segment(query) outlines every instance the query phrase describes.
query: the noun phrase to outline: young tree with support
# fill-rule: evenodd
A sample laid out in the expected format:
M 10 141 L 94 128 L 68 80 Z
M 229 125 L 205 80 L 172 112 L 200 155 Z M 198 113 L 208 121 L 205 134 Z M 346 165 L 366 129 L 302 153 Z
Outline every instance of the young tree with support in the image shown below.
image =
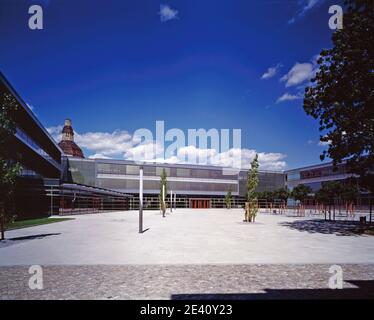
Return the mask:
M 166 209 L 166 203 L 165 199 L 167 192 L 167 177 L 166 170 L 163 168 L 162 172 L 160 176 L 160 192 L 159 196 L 160 204 L 160 209 L 162 213 L 162 216 L 165 217 Z
M 259 165 L 258 160 L 258 155 L 257 153 L 251 163 L 251 167 L 248 171 L 247 184 L 247 190 L 245 208 L 245 222 L 254 222 L 257 214 L 258 208 L 258 203 L 257 194 L 256 190 L 258 185 L 259 180 L 258 175 L 258 169 Z

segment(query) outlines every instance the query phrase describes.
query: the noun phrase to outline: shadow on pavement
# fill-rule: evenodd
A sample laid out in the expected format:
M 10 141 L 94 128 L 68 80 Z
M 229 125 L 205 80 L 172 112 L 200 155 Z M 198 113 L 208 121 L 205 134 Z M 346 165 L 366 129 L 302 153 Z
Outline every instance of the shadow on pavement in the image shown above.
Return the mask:
M 47 237 L 52 236 L 60 235 L 62 233 L 48 233 L 46 234 L 39 234 L 24 236 L 20 237 L 8 238 L 2 241 L 0 241 L 0 248 L 2 248 L 10 246 L 17 243 L 17 241 L 24 241 L 38 239 L 42 239 Z
M 355 281 L 346 281 L 358 287 L 359 288 L 334 289 L 336 290 L 328 289 L 264 289 L 265 293 L 243 293 L 221 294 L 175 294 L 171 296 L 171 300 L 316 300 L 347 299 L 374 299 L 374 280 L 369 280 L 367 281 L 361 280 Z
M 60 235 L 62 233 L 49 233 L 45 234 L 40 234 L 24 236 L 20 237 L 16 237 L 7 239 L 8 240 L 16 241 L 23 240 L 43 239 L 43 238 L 56 235 Z
M 312 219 L 308 220 L 298 220 L 290 222 L 280 222 L 278 225 L 288 227 L 295 230 L 301 231 L 305 231 L 310 233 L 333 234 L 340 236 L 359 236 L 365 229 L 365 227 L 360 225 L 359 222 L 353 221 L 328 221 L 321 219 Z

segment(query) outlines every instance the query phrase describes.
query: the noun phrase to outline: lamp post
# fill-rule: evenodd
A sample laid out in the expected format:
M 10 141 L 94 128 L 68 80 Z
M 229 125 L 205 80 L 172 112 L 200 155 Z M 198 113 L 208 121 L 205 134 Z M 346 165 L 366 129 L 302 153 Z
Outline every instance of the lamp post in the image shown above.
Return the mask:
M 163 184 L 162 187 L 162 212 L 164 218 L 165 216 L 166 209 L 165 198 L 165 184 Z
M 170 211 L 172 214 L 173 210 L 173 193 L 171 189 L 170 194 Z
M 143 166 L 140 166 L 139 177 L 139 233 L 143 233 Z

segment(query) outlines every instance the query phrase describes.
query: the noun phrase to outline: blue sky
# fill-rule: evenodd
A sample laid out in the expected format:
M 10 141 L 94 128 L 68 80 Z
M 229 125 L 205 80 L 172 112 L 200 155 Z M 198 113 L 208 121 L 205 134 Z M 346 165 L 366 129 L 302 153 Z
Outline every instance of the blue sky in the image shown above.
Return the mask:
M 315 71 L 315 58 L 322 49 L 331 46 L 331 31 L 328 27 L 328 7 L 341 1 L 315 0 L 266 0 L 250 1 L 172 0 L 168 1 L 142 0 L 135 1 L 117 0 L 100 1 L 88 0 L 34 0 L 0 0 L 0 69 L 44 124 L 55 137 L 65 118 L 71 118 L 77 134 L 77 141 L 83 148 L 87 156 L 94 155 L 117 158 L 129 157 L 128 150 L 134 147 L 130 136 L 138 128 L 155 129 L 155 120 L 164 120 L 166 129 L 179 128 L 185 131 L 189 128 L 240 128 L 242 132 L 242 146 L 251 156 L 254 151 L 260 152 L 264 169 L 291 168 L 319 162 L 319 155 L 324 147 L 319 145 L 318 123 L 303 112 L 301 99 L 304 87 Z M 30 30 L 28 26 L 28 7 L 33 4 L 42 4 L 44 11 L 44 30 Z

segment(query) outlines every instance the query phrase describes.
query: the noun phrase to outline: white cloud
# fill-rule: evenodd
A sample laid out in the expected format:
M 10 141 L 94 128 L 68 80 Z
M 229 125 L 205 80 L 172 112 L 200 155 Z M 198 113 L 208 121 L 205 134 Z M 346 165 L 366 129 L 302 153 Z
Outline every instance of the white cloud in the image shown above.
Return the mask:
M 193 162 L 201 164 L 211 164 L 211 159 L 212 159 L 217 155 L 217 151 L 215 149 L 201 148 L 197 148 L 196 146 L 190 145 L 185 147 L 179 148 L 177 152 L 177 156 L 180 162 Z
M 258 153 L 259 159 L 259 165 L 262 170 L 282 170 L 286 168 L 286 163 L 284 159 L 286 155 L 279 153 L 273 153 L 257 152 L 256 150 L 243 148 L 242 149 L 236 148 L 229 149 L 228 151 L 219 153 L 214 149 L 202 149 L 191 145 L 179 149 L 177 157 L 172 157 L 173 163 L 191 163 L 191 159 L 197 159 L 199 164 L 217 165 L 218 166 L 238 168 L 248 169 L 256 153 Z M 169 158 L 164 161 L 170 163 Z
M 276 75 L 279 70 L 282 66 L 282 64 L 278 63 L 276 66 L 268 68 L 266 72 L 261 76 L 261 79 L 265 80 L 271 78 Z
M 286 82 L 286 87 L 295 86 L 300 84 L 311 79 L 315 74 L 316 72 L 316 68 L 314 64 L 312 63 L 298 63 L 297 61 L 287 74 L 286 74 L 279 80 L 285 82 Z
M 161 4 L 160 6 L 160 10 L 159 15 L 160 13 L 160 18 L 161 22 L 166 22 L 170 20 L 178 19 L 178 11 L 174 9 L 172 9 L 169 5 L 165 4 Z
M 111 158 L 104 155 L 100 153 L 96 153 L 94 154 L 89 156 L 88 158 L 91 159 L 111 159 Z
M 89 150 L 92 150 L 105 156 L 108 157 L 121 155 L 131 148 L 133 147 L 134 143 L 132 139 L 132 135 L 125 131 L 117 130 L 111 133 L 103 132 L 88 132 L 83 134 L 75 133 L 75 142 L 80 146 Z
M 62 124 L 57 126 L 47 128 L 47 130 L 52 137 L 56 142 L 60 142 L 61 140 L 62 135 L 61 132 L 63 128 Z
M 105 132 L 89 132 L 81 134 L 75 131 L 75 141 L 79 146 L 95 153 L 91 156 L 96 158 L 101 157 L 105 158 L 116 157 L 121 157 L 136 144 L 139 143 L 126 131 L 117 130 L 111 133 Z M 51 135 L 57 142 L 61 141 L 61 131 L 63 126 L 59 126 L 47 128 L 48 131 Z
M 212 164 L 221 165 L 221 166 L 238 167 L 237 165 L 240 164 L 240 167 L 244 169 L 248 169 L 256 153 L 258 153 L 260 169 L 265 170 L 281 170 L 285 169 L 286 165 L 285 159 L 286 155 L 279 153 L 273 153 L 257 152 L 256 150 L 243 148 L 244 149 L 239 149 L 235 148 L 223 153 L 218 154 L 212 162 Z
M 276 103 L 278 103 L 286 101 L 290 101 L 300 99 L 303 97 L 300 95 L 295 95 L 287 93 L 284 93 L 282 96 L 277 99 Z
M 124 155 L 124 158 L 130 160 L 140 161 L 144 161 L 155 160 L 158 154 L 162 153 L 164 151 L 163 150 L 162 146 L 157 143 L 153 142 L 144 142 L 146 143 L 141 143 L 127 150 Z
M 99 158 L 103 159 L 112 158 L 119 158 L 131 160 L 159 162 L 166 163 L 185 163 L 215 165 L 220 166 L 248 168 L 256 153 L 256 150 L 243 148 L 244 149 L 233 148 L 225 152 L 219 153 L 216 149 L 202 148 L 198 148 L 192 145 L 185 146 L 178 149 L 177 154 L 165 159 L 159 156 L 163 154 L 164 150 L 161 145 L 154 142 L 141 142 L 127 131 L 117 130 L 111 133 L 105 132 L 95 132 L 79 133 L 75 132 L 75 142 L 81 147 L 87 150 L 90 158 Z M 286 168 L 285 155 L 280 153 L 271 153 L 259 152 L 259 162 L 261 170 L 282 170 Z M 46 128 L 53 138 L 58 142 L 61 140 L 61 134 L 62 126 Z
M 292 24 L 295 22 L 299 19 L 305 16 L 310 10 L 324 2 L 324 0 L 299 0 L 298 3 L 300 8 L 299 9 L 297 14 L 287 22 L 290 24 Z

